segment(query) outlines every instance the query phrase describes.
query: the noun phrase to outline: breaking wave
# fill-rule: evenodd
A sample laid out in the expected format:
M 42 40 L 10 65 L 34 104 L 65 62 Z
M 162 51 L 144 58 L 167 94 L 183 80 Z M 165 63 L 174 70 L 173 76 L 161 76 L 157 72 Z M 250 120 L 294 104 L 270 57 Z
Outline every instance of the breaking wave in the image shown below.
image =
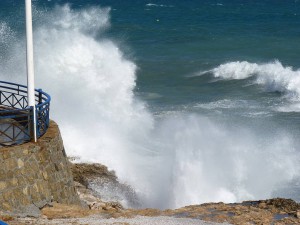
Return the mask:
M 246 61 L 238 61 L 236 62 L 230 62 L 219 66 L 209 71 L 209 72 L 213 73 L 214 77 L 218 78 L 227 79 L 245 79 L 250 77 L 255 76 L 255 83 L 263 86 L 266 90 L 271 91 L 277 91 L 285 93 L 293 98 L 299 100 L 300 94 L 300 70 L 295 70 L 291 67 L 285 67 L 278 61 L 270 63 L 260 64 L 254 63 L 250 63 Z

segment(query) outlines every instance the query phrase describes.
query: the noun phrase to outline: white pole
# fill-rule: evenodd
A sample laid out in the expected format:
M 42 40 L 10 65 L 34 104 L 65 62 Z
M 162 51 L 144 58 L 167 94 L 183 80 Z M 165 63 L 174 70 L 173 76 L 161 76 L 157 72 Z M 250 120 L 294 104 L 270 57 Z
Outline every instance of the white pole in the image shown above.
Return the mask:
M 27 84 L 28 90 L 27 88 L 28 96 L 28 106 L 32 106 L 33 108 L 33 135 L 35 143 L 37 141 L 36 126 L 36 117 L 35 104 L 35 100 L 34 73 L 34 69 L 33 48 L 33 41 L 32 20 L 32 7 L 31 0 L 25 0 L 26 16 L 26 33 L 27 47 L 26 45 L 27 53 Z

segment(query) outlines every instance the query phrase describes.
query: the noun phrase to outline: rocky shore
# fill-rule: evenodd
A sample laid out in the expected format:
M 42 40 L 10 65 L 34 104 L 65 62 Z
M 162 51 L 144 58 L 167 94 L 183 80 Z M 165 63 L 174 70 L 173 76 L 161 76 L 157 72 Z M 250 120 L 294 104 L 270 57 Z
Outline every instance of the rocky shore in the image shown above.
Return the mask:
M 229 204 L 219 203 L 210 203 L 188 206 L 173 210 L 143 209 L 138 209 L 124 208 L 120 202 L 116 201 L 106 201 L 89 186 L 96 180 L 105 187 L 116 187 L 125 190 L 126 194 L 135 194 L 128 186 L 120 183 L 113 171 L 109 171 L 105 166 L 98 164 L 72 164 L 72 169 L 77 191 L 82 202 L 82 206 L 57 204 L 56 202 L 41 209 L 41 216 L 37 218 L 31 218 L 27 217 L 23 218 L 5 213 L 0 213 L 0 220 L 6 221 L 10 225 L 16 225 L 35 224 L 39 225 L 50 224 L 62 224 L 66 225 L 70 224 L 74 225 L 85 224 L 91 225 L 96 224 L 116 224 L 120 225 L 143 224 L 174 224 L 172 225 L 181 224 L 236 224 L 240 225 L 249 224 L 273 224 L 277 225 L 286 224 L 300 224 L 300 205 L 292 200 L 279 198 L 266 200 L 252 201 L 247 201 L 240 203 Z

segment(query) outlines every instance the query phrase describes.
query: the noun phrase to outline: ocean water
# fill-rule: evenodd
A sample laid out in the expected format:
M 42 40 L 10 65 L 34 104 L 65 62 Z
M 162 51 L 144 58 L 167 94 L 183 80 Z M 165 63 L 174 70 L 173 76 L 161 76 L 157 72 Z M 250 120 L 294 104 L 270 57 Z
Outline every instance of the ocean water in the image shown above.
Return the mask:
M 118 0 L 34 0 L 33 5 L 36 86 L 43 89 L 52 96 L 51 117 L 59 123 L 68 155 L 77 156 L 83 161 L 103 163 L 115 171 L 121 181 L 131 186 L 134 194 L 122 193 L 107 193 L 128 207 L 146 207 L 173 208 L 212 201 L 237 202 L 245 200 L 284 197 L 299 201 L 300 185 L 299 181 L 300 169 L 299 155 L 300 113 L 300 2 L 296 0 L 260 0 L 248 1 L 236 0 L 170 1 Z M 0 0 L 0 79 L 26 84 L 25 55 L 24 2 L 19 0 Z

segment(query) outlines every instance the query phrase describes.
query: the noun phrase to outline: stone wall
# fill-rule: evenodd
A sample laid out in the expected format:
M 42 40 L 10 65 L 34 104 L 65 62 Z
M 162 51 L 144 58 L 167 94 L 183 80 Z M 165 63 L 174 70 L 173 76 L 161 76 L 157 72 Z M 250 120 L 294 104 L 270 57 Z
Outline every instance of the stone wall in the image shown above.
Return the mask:
M 81 204 L 74 186 L 72 174 L 69 165 L 64 148 L 63 143 L 58 126 L 55 122 L 51 121 L 49 129 L 44 136 L 39 139 L 37 143 L 28 143 L 20 145 L 0 148 L 0 210 L 18 213 L 23 213 L 29 215 L 34 213 L 38 213 L 40 208 L 54 201 L 55 202 L 67 204 Z

